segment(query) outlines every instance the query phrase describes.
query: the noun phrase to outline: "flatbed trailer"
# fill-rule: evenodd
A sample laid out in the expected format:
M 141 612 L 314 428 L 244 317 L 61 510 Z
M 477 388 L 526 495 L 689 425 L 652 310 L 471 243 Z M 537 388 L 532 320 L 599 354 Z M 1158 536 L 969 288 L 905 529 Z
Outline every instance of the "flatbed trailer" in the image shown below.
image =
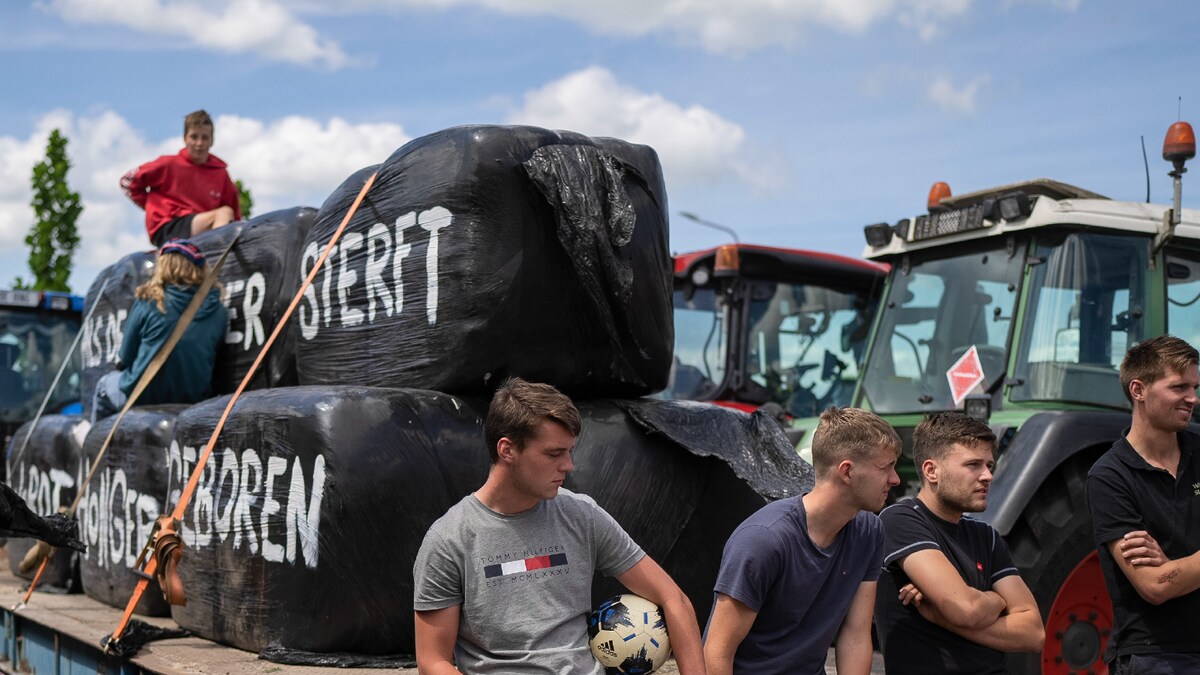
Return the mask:
M 0 548 L 0 611 L 3 615 L 3 638 L 0 642 L 0 674 L 64 675 L 95 674 L 120 675 L 263 675 L 346 675 L 348 668 L 278 664 L 261 659 L 255 654 L 195 636 L 149 642 L 133 658 L 125 659 L 104 652 L 99 643 L 102 637 L 112 633 L 123 612 L 82 594 L 36 593 L 29 605 L 14 612 L 12 608 L 22 598 L 28 582 L 13 575 L 9 568 L 6 548 Z M 140 621 L 167 629 L 179 628 L 170 618 L 135 616 Z M 672 658 L 656 675 L 678 675 L 677 663 Z M 884 672 L 881 655 L 875 652 L 871 674 L 880 675 Z M 830 649 L 825 673 L 835 673 L 834 652 Z M 418 675 L 415 668 L 386 669 L 400 675 Z M 371 674 L 379 669 L 357 669 Z
M 311 666 L 282 665 L 259 659 L 258 655 L 195 636 L 149 642 L 133 658 L 123 659 L 105 652 L 100 645 L 101 638 L 111 633 L 119 623 L 122 611 L 81 594 L 35 593 L 29 605 L 18 610 L 13 609 L 23 596 L 28 581 L 14 576 L 9 569 L 6 549 L 0 549 L 0 610 L 3 614 L 3 639 L 0 643 L 0 674 L 66 675 L 104 673 L 111 675 L 132 675 L 151 674 L 236 675 L 269 673 L 273 675 L 345 675 L 346 668 Z M 170 617 L 135 617 L 140 621 L 163 628 L 178 629 Z M 388 671 L 416 675 L 416 667 Z

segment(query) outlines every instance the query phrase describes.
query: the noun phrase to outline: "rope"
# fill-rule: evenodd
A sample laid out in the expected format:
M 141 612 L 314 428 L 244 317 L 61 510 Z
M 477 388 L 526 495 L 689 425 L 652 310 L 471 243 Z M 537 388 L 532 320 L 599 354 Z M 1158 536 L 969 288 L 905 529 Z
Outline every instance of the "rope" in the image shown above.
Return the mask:
M 234 406 L 261 364 L 265 356 L 297 307 L 304 293 L 310 286 L 376 179 L 377 171 L 367 179 L 353 203 L 289 305 L 236 390 L 231 397 L 216 425 L 171 515 L 174 520 L 181 521 L 200 480 L 201 475 Z M 157 569 L 159 556 L 147 556 L 146 566 L 128 602 L 121 620 L 111 636 L 104 641 L 107 649 L 111 650 L 119 641 L 128 624 L 137 605 Z M 153 539 L 146 546 L 153 546 Z

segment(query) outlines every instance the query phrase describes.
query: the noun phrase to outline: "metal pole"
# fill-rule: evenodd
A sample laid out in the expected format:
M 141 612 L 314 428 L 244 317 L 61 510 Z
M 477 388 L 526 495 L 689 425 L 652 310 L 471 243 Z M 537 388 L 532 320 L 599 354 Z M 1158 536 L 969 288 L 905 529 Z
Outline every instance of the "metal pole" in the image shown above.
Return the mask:
M 712 222 L 704 219 L 693 213 L 685 211 L 679 211 L 680 215 L 698 224 L 718 230 L 729 234 L 735 243 L 740 243 L 740 240 L 735 230 L 727 226 Z

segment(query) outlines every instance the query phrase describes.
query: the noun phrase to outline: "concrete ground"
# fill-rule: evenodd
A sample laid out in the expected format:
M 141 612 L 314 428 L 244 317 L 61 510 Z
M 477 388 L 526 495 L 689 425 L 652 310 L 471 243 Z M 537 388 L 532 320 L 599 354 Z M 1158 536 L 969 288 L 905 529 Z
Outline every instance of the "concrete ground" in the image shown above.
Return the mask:
M 875 652 L 872 665 L 871 675 L 884 675 L 884 670 L 881 653 Z M 831 649 L 828 653 L 826 663 L 825 672 L 829 675 L 836 675 L 836 671 L 834 659 L 834 651 Z M 662 675 L 678 675 L 678 670 L 673 660 L 667 663 L 663 668 L 656 672 Z

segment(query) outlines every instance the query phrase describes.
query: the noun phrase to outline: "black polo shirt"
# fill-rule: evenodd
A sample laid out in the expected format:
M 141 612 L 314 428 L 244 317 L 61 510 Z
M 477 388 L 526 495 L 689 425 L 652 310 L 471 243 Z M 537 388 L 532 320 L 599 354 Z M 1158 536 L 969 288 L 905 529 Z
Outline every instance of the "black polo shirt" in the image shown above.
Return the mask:
M 902 499 L 879 514 L 885 531 L 884 571 L 879 580 L 876 595 L 875 623 L 884 658 L 885 671 L 890 675 L 1007 674 L 1005 655 L 1001 652 L 969 640 L 924 619 L 914 605 L 901 605 L 898 599 L 899 589 L 911 581 L 902 569 L 903 560 L 913 553 L 924 550 L 938 550 L 946 557 L 968 587 L 981 591 L 992 590 L 998 580 L 1018 574 L 1006 543 L 991 526 L 965 515 L 956 524 L 939 518 L 918 499 Z
M 1088 473 L 1087 496 L 1093 520 L 1093 532 L 1105 580 L 1115 611 L 1114 636 L 1109 646 L 1117 655 L 1182 652 L 1200 652 L 1200 632 L 1195 625 L 1200 613 L 1200 590 L 1155 606 L 1145 601 L 1115 562 L 1107 544 L 1133 530 L 1146 530 L 1158 541 L 1168 559 L 1184 558 L 1200 550 L 1200 468 L 1197 464 L 1197 452 L 1200 448 L 1200 435 L 1182 431 L 1178 435 L 1181 456 L 1175 479 L 1165 470 L 1152 466 L 1136 452 L 1123 435 L 1095 464 Z

